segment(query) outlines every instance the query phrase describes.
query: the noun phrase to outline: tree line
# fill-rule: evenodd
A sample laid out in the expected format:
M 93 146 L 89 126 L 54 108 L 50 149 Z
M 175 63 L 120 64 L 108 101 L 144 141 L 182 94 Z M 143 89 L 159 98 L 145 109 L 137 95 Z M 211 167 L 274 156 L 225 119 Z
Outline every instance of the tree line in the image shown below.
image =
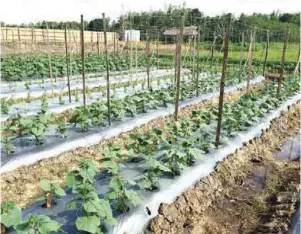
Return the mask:
M 116 20 L 110 20 L 110 18 L 106 18 L 106 22 L 107 30 L 122 33 L 124 29 L 131 29 L 140 30 L 142 39 L 144 39 L 147 29 L 152 39 L 157 39 L 158 35 L 160 40 L 167 40 L 161 33 L 166 29 L 180 26 L 182 17 L 185 12 L 185 26 L 197 26 L 200 31 L 202 40 L 208 41 L 212 41 L 214 37 L 221 40 L 224 34 L 226 19 L 226 14 L 211 17 L 206 15 L 198 9 L 182 8 L 170 5 L 166 11 L 160 11 L 130 12 L 126 15 L 120 17 Z M 270 41 L 283 41 L 285 27 L 288 25 L 290 28 L 290 41 L 297 42 L 300 40 L 300 13 L 281 13 L 274 11 L 269 14 L 254 13 L 251 15 L 242 14 L 233 20 L 231 41 L 237 42 L 241 41 L 243 33 L 247 41 L 250 37 L 250 34 L 254 27 L 258 28 L 256 35 L 256 41 L 266 41 L 266 30 L 269 30 L 269 35 Z M 43 21 L 34 24 L 6 25 L 12 27 L 23 27 L 46 28 L 47 23 L 49 28 L 56 29 L 64 29 L 66 24 L 69 29 L 74 29 L 79 30 L 81 27 L 80 22 L 75 21 L 65 22 Z M 90 21 L 85 21 L 84 26 L 85 30 L 98 31 L 103 31 L 103 19 L 96 18 Z

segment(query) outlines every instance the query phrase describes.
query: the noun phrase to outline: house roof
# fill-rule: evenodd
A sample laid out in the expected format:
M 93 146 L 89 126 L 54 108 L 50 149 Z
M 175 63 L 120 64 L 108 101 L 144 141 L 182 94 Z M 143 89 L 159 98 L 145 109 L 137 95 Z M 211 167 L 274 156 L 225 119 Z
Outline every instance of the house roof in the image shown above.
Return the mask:
M 188 27 L 184 27 L 183 32 L 183 36 L 191 36 L 196 35 L 198 34 L 197 29 L 197 27 L 195 26 L 192 26 Z M 172 28 L 166 29 L 163 33 L 163 35 L 170 36 L 177 36 L 180 31 L 180 29 L 176 27 L 174 27 Z

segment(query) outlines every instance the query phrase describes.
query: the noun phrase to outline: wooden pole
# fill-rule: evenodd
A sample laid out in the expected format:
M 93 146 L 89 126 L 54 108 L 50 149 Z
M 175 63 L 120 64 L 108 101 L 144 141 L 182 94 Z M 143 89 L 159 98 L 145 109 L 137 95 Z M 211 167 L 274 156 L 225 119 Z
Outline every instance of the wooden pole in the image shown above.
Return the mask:
M 49 46 L 50 48 L 49 38 L 49 34 L 48 23 L 46 23 L 47 39 L 47 51 L 48 57 L 49 73 L 49 77 L 50 77 L 52 94 L 53 96 L 53 78 L 52 67 L 51 56 L 51 52 Z
M 216 148 L 218 148 L 220 141 L 220 137 L 222 121 L 223 103 L 224 94 L 225 78 L 227 67 L 228 58 L 228 54 L 230 35 L 231 15 L 231 13 L 227 15 L 228 19 L 228 24 L 227 24 L 225 41 L 224 54 L 223 65 L 221 78 L 220 83 L 220 87 L 219 106 L 218 121 L 217 125 L 216 140 Z
M 256 29 L 254 26 L 253 30 L 250 35 L 251 38 L 249 54 L 248 63 L 248 71 L 247 84 L 246 91 L 248 94 L 250 84 L 250 80 L 252 75 L 252 68 L 253 52 L 254 48 L 255 36 Z
M 283 50 L 281 62 L 280 75 L 278 81 L 277 94 L 277 98 L 280 98 L 280 93 L 283 80 L 284 69 L 285 61 L 285 57 L 289 35 L 290 31 L 289 26 L 286 27 L 285 36 Z
M 196 71 L 197 69 L 196 82 L 196 95 L 198 98 L 199 94 L 199 76 L 200 70 L 199 72 L 200 54 L 200 48 L 199 50 L 200 42 L 200 31 L 201 33 L 200 29 L 197 36 L 197 43 L 198 41 L 197 50 L 197 56 L 196 54 L 197 60 L 197 67 Z
M 210 70 L 212 68 L 213 58 L 214 53 L 214 49 L 217 37 L 214 32 L 214 40 L 211 48 L 211 52 L 210 65 Z
M 265 55 L 263 67 L 263 73 L 262 73 L 264 77 L 265 75 L 265 71 L 268 54 L 269 46 L 269 32 L 267 29 L 266 33 L 267 33 L 266 37 L 267 36 L 266 40 L 267 40 L 266 42 Z
M 67 31 L 67 24 L 65 24 L 65 42 L 66 58 L 67 74 L 67 79 L 68 91 L 69 99 L 69 103 L 71 103 L 71 96 L 70 83 L 70 79 L 69 72 L 70 74 L 69 61 L 70 61 L 68 49 Z
M 103 18 L 103 22 L 104 36 L 104 45 L 106 61 L 107 82 L 107 99 L 108 117 L 109 125 L 111 125 L 111 117 L 110 100 L 110 88 L 109 71 L 109 65 L 108 56 L 107 43 L 107 39 L 106 26 L 105 13 L 102 14 Z
M 174 112 L 175 121 L 178 121 L 179 102 L 180 92 L 180 86 L 181 68 L 181 46 L 183 34 L 184 27 L 185 21 L 185 15 L 183 15 L 179 34 L 177 44 L 178 44 L 177 48 L 177 65 L 176 82 L 176 88 L 175 105 L 175 114 Z
M 114 48 L 114 58 L 113 56 L 115 67 L 116 65 L 116 34 L 115 36 L 116 33 L 114 28 L 113 40 L 114 40 L 113 44 Z
M 100 54 L 100 34 L 101 33 L 97 32 L 97 50 L 99 56 Z
M 193 52 L 192 63 L 193 65 L 192 76 L 193 81 L 195 78 L 195 56 L 196 52 L 195 54 L 196 40 L 196 35 L 193 35 L 193 47 L 192 54 Z
M 82 67 L 82 74 L 83 90 L 83 102 L 85 108 L 86 106 L 86 89 L 85 72 L 85 53 L 84 36 L 84 24 L 83 15 L 81 15 L 81 35 L 80 33 L 81 39 L 81 51 Z
M 150 88 L 150 45 L 149 30 L 147 30 L 146 33 L 146 47 L 147 63 L 147 86 L 149 90 Z
M 242 34 L 242 38 L 240 52 L 240 60 L 239 75 L 241 79 L 242 68 L 242 64 L 243 54 L 244 40 L 244 31 Z
M 301 47 L 299 46 L 298 56 L 296 66 L 294 70 L 294 74 L 296 74 L 298 71 L 300 67 L 301 59 L 300 53 Z
M 159 71 L 159 37 L 160 35 L 158 30 L 157 35 L 157 39 L 156 50 L 157 64 L 157 68 Z

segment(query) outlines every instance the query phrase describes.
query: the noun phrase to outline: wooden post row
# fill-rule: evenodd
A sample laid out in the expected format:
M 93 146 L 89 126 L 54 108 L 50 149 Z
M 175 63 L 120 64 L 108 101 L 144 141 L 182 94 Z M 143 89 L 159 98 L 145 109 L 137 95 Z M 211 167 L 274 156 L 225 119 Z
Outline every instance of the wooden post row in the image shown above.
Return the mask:
M 289 36 L 290 30 L 288 25 L 286 28 L 284 42 L 282 56 L 281 62 L 280 75 L 278 81 L 277 94 L 277 98 L 280 98 L 281 85 L 282 85 L 284 70 L 285 61 L 285 57 Z
M 180 90 L 180 86 L 181 68 L 181 46 L 183 34 L 184 27 L 185 21 L 185 15 L 183 15 L 180 29 L 177 44 L 177 61 L 176 66 L 177 64 L 176 81 L 176 87 L 175 106 L 175 111 L 174 115 L 175 121 L 178 121 L 179 102 Z
M 111 125 L 111 117 L 110 100 L 110 87 L 109 70 L 108 53 L 107 45 L 107 41 L 106 24 L 105 13 L 102 14 L 103 18 L 103 22 L 104 36 L 104 44 L 105 54 L 106 62 L 107 82 L 107 99 L 108 117 L 109 125 Z
M 85 108 L 86 106 L 86 89 L 85 72 L 85 53 L 84 36 L 84 24 L 83 15 L 81 15 L 81 32 L 80 36 L 81 40 L 81 51 L 82 67 L 82 79 L 83 89 L 83 102 Z
M 65 24 L 65 45 L 66 55 L 66 59 L 67 75 L 67 81 L 68 91 L 69 99 L 69 103 L 71 103 L 71 97 L 70 82 L 70 75 L 69 77 L 70 71 L 69 64 L 70 58 L 69 58 L 70 56 L 68 50 L 68 45 L 67 30 L 67 24 Z
M 218 148 L 220 141 L 220 136 L 222 124 L 222 120 L 223 104 L 224 93 L 225 79 L 226 72 L 227 68 L 228 56 L 228 52 L 230 37 L 230 33 L 231 17 L 231 13 L 227 15 L 228 19 L 228 24 L 227 24 L 225 41 L 224 54 L 223 62 L 222 73 L 220 83 L 220 91 L 219 100 L 218 119 L 216 135 L 216 143 L 215 141 L 216 148 Z

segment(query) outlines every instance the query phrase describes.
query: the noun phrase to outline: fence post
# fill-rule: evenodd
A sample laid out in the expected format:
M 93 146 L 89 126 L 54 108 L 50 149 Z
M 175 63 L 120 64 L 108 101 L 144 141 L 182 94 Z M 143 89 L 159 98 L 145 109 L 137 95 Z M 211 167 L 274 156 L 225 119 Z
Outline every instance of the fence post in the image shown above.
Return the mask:
M 100 34 L 101 33 L 97 32 L 97 46 L 98 56 L 100 53 Z
M 263 76 L 265 76 L 265 71 L 268 54 L 269 44 L 269 30 L 266 31 L 267 35 L 266 34 L 267 38 L 265 52 L 265 57 L 263 67 Z
M 198 98 L 199 94 L 199 77 L 200 71 L 199 71 L 200 55 L 200 47 L 199 49 L 200 43 L 200 34 L 201 30 L 199 28 L 197 36 L 197 43 L 198 41 L 197 48 L 197 56 L 196 54 L 197 60 L 197 67 L 196 71 L 197 69 L 196 82 L 196 95 Z
M 283 49 L 281 62 L 280 75 L 278 81 L 277 94 L 277 98 L 280 98 L 281 85 L 282 85 L 284 70 L 285 61 L 285 57 L 287 46 L 290 30 L 288 25 L 286 28 L 285 35 L 284 44 Z
M 51 52 L 49 46 L 50 48 L 49 38 L 49 34 L 48 23 L 46 23 L 47 40 L 47 42 L 48 61 L 49 69 L 49 73 L 51 84 L 51 90 L 53 96 L 53 78 L 52 67 L 51 56 Z
M 301 48 L 299 45 L 299 48 L 297 60 L 296 66 L 294 70 L 294 74 L 296 74 L 297 73 L 299 68 L 300 68 L 301 59 L 300 52 Z
M 102 13 L 103 19 L 104 38 L 104 44 L 105 54 L 106 62 L 107 82 L 107 101 L 108 115 L 109 127 L 111 124 L 111 117 L 110 100 L 110 88 L 109 71 L 108 53 L 107 44 L 107 38 L 105 17 L 105 13 Z
M 81 31 L 80 35 L 81 41 L 81 52 L 82 68 L 82 74 L 83 90 L 83 99 L 84 107 L 86 107 L 86 89 L 85 72 L 85 52 L 84 35 L 84 24 L 83 15 L 81 15 Z
M 150 45 L 149 30 L 147 30 L 146 33 L 146 47 L 147 63 L 147 86 L 149 90 L 150 88 Z
M 71 98 L 70 83 L 70 79 L 69 75 L 70 71 L 69 68 L 69 63 L 70 59 L 69 58 L 68 47 L 67 32 L 67 24 L 65 24 L 65 42 L 66 58 L 67 74 L 67 79 L 68 91 L 69 99 L 69 103 L 71 103 Z
M 177 44 L 178 44 L 177 49 L 177 64 L 176 81 L 176 88 L 175 105 L 175 114 L 174 112 L 175 121 L 178 121 L 179 102 L 180 90 L 180 86 L 181 68 L 181 46 L 183 34 L 184 27 L 185 21 L 185 15 L 183 15 L 179 34 Z
M 243 53 L 244 41 L 244 31 L 242 34 L 242 38 L 240 52 L 240 58 L 239 73 L 240 78 L 241 80 L 242 66 Z
M 251 31 L 250 38 L 251 36 L 250 45 L 249 55 L 248 62 L 248 71 L 247 84 L 246 91 L 248 94 L 250 84 L 250 80 L 252 75 L 252 66 L 253 54 L 255 38 L 256 29 L 254 26 L 253 31 Z
M 158 30 L 157 37 L 157 41 L 156 50 L 157 64 L 157 70 L 159 70 L 159 41 L 160 37 L 159 39 L 160 35 Z
M 231 13 L 227 15 L 228 19 L 228 24 L 227 24 L 225 41 L 224 54 L 223 65 L 221 78 L 220 83 L 220 87 L 219 104 L 218 121 L 217 125 L 216 138 L 216 148 L 218 148 L 220 141 L 220 137 L 222 121 L 223 103 L 224 94 L 225 78 L 227 68 L 228 56 L 228 52 L 230 36 L 231 17 Z
M 210 70 L 212 68 L 213 58 L 214 53 L 214 49 L 217 37 L 214 32 L 214 40 L 212 44 L 211 51 L 210 67 Z

